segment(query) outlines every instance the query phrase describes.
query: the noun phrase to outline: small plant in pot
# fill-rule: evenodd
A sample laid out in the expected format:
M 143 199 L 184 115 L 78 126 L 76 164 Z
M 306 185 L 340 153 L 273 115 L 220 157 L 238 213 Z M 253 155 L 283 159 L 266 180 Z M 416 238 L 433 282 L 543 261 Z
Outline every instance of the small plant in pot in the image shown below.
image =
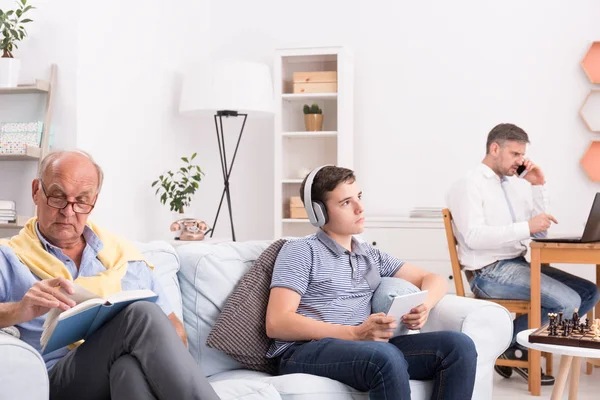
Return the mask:
M 305 126 L 307 131 L 322 131 L 323 123 L 323 119 L 322 110 L 318 104 L 312 104 L 312 106 L 304 105 L 304 110 Z
M 17 87 L 20 65 L 20 60 L 14 58 L 13 53 L 14 49 L 18 49 L 17 42 L 21 41 L 28 35 L 24 24 L 32 22 L 32 20 L 23 16 L 34 7 L 27 4 L 27 0 L 19 0 L 17 3 L 19 7 L 17 9 L 5 11 L 0 9 L 0 50 L 2 54 L 0 58 L 0 87 Z
M 185 210 L 191 205 L 192 197 L 198 188 L 204 174 L 199 166 L 191 163 L 198 153 L 194 153 L 190 158 L 184 157 L 180 158 L 185 164 L 176 171 L 168 171 L 152 183 L 152 187 L 158 186 L 154 195 L 160 195 L 160 201 L 163 205 L 169 203 L 170 211 L 174 212 L 175 221 L 171 226 L 172 231 L 176 230 L 178 233 L 175 239 L 179 239 L 179 234 L 184 233 L 184 228 L 197 219 L 191 218 L 185 214 Z M 204 225 L 204 231 L 208 228 Z M 176 225 L 178 229 L 173 229 Z M 198 232 L 203 234 L 205 232 Z

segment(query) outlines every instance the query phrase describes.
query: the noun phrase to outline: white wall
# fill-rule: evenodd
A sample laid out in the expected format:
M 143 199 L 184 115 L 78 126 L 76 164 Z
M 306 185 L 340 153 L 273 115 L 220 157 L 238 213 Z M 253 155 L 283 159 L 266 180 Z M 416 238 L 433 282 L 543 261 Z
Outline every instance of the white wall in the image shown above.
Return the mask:
M 30 10 L 26 15 L 35 21 L 27 25 L 28 37 L 18 44 L 19 48 L 13 52 L 15 57 L 21 59 L 20 83 L 31 83 L 37 79 L 49 79 L 50 64 L 54 63 L 58 64 L 57 86 L 52 124 L 55 137 L 54 142 L 55 147 L 73 147 L 76 143 L 76 127 L 77 123 L 76 106 L 77 35 L 79 24 L 79 2 L 75 0 L 36 0 L 33 5 L 38 9 Z M 32 162 L 0 162 L 0 199 L 11 199 L 17 201 L 17 211 L 25 215 L 31 215 L 32 209 L 30 182 L 35 176 L 37 165 Z M 23 95 L 0 95 L 0 122 L 15 122 L 43 120 L 43 115 L 45 104 L 45 96 L 38 94 L 27 94 Z M 15 0 L 0 0 L 0 8 L 4 10 L 16 9 Z M 4 230 L 1 234 L 14 234 Z
M 59 63 L 59 95 L 53 118 L 59 147 L 79 146 L 92 152 L 106 171 L 105 186 L 93 218 L 123 235 L 141 239 L 169 237 L 166 228 L 173 217 L 154 195 L 149 184 L 163 171 L 179 167 L 179 157 L 197 151 L 199 163 L 207 173 L 189 211 L 211 223 L 223 188 L 213 122 L 208 117 L 182 117 L 176 112 L 183 68 L 209 54 L 216 58 L 239 58 L 272 64 L 274 48 L 298 46 L 347 45 L 355 52 L 355 111 L 356 168 L 364 191 L 368 215 L 403 215 L 413 206 L 441 206 L 448 184 L 482 159 L 486 134 L 498 122 L 512 121 L 529 131 L 533 143 L 529 155 L 546 170 L 553 206 L 562 231 L 573 232 L 580 230 L 598 185 L 590 182 L 579 166 L 579 159 L 592 137 L 576 113 L 591 85 L 578 65 L 591 41 L 600 38 L 600 3 L 590 0 L 568 3 L 557 0 L 522 2 L 513 0 L 496 4 L 465 0 L 450 3 L 381 1 L 375 4 L 307 0 L 301 8 L 273 0 L 246 2 L 230 0 L 170 3 L 162 1 L 104 2 L 100 3 L 38 0 L 30 35 L 19 53 L 24 62 L 23 80 L 45 75 L 49 62 Z M 239 239 L 267 238 L 272 236 L 272 119 L 252 119 L 248 121 L 232 177 L 233 210 Z M 24 173 L 19 166 L 0 164 L 0 197 L 21 189 Z M 222 210 L 216 236 L 226 235 L 229 230 L 226 210 Z M 238 135 L 239 123 L 228 120 L 225 131 L 230 142 Z M 6 169 L 14 170 L 16 178 L 7 178 Z M 5 107 L 0 107 L 0 119 L 5 120 Z M 0 0 L 0 6 L 10 5 L 12 0 Z
M 367 5 L 363 3 L 305 1 L 302 7 L 291 7 L 285 2 L 262 0 L 251 2 L 221 0 L 212 3 L 211 16 L 213 53 L 222 56 L 236 56 L 271 62 L 274 48 L 310 45 L 346 45 L 355 52 L 355 111 L 356 169 L 365 193 L 365 203 L 369 215 L 404 215 L 414 206 L 439 206 L 444 204 L 444 194 L 451 181 L 483 159 L 486 134 L 498 122 L 513 122 L 523 127 L 531 136 L 530 156 L 546 171 L 556 216 L 567 231 L 580 229 L 587 215 L 593 194 L 600 186 L 589 181 L 579 166 L 579 160 L 593 137 L 579 118 L 578 110 L 591 86 L 579 65 L 590 43 L 600 38 L 600 25 L 596 24 L 600 11 L 600 3 L 592 0 L 567 3 L 558 0 L 521 2 L 515 0 L 498 3 L 463 0 L 452 2 L 407 2 L 383 1 Z M 266 165 L 259 174 L 269 174 Z
M 202 140 L 193 121 L 181 117 L 178 113 L 179 92 L 181 85 L 180 71 L 188 64 L 206 56 L 209 38 L 208 1 L 189 0 L 172 3 L 159 0 L 126 2 L 112 0 L 100 2 L 86 2 L 81 4 L 78 50 L 79 62 L 78 75 L 77 146 L 91 152 L 104 169 L 105 183 L 93 216 L 94 220 L 127 237 L 142 240 L 170 238 L 169 226 L 173 219 L 168 209 L 160 204 L 150 184 L 165 170 L 179 168 L 179 158 L 202 148 Z M 199 156 L 201 167 L 207 165 Z
M 589 133 L 577 113 L 591 85 L 579 65 L 591 42 L 600 39 L 600 3 L 594 0 L 567 2 L 556 0 L 485 2 L 470 0 L 439 2 L 380 1 L 375 3 L 307 0 L 299 7 L 275 0 L 240 1 L 220 0 L 211 2 L 211 29 L 213 54 L 272 62 L 274 47 L 345 45 L 355 52 L 355 165 L 364 194 L 367 215 L 404 215 L 414 206 L 443 206 L 445 193 L 451 182 L 483 159 L 487 133 L 497 122 L 517 123 L 529 133 L 532 143 L 528 154 L 546 172 L 554 213 L 560 223 L 559 232 L 580 233 L 595 192 L 600 190 L 600 184 L 590 182 L 578 163 L 590 140 L 600 138 Z M 266 177 L 258 183 L 266 209 L 261 207 L 248 219 L 270 222 L 270 164 L 249 164 L 247 174 Z M 266 134 L 253 148 L 248 153 L 272 146 Z M 249 128 L 248 136 L 262 133 L 263 126 Z M 241 202 L 240 194 L 236 193 L 236 201 Z M 241 181 L 251 176 L 237 176 Z

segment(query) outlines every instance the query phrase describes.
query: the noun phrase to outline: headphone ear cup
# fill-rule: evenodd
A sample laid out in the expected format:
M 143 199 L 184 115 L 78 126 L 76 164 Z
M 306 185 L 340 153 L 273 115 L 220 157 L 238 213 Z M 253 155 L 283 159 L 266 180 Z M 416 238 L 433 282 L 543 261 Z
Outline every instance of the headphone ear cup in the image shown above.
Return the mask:
M 315 201 L 311 204 L 313 204 L 313 209 L 315 213 L 317 220 L 318 227 L 320 227 L 324 225 L 328 222 L 328 217 L 325 206 L 322 202 L 318 201 Z

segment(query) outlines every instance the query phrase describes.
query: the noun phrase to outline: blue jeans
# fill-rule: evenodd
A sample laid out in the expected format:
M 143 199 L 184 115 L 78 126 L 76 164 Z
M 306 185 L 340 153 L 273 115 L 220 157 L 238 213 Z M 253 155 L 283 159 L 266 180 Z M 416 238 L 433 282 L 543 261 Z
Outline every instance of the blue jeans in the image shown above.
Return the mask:
M 599 292 L 596 284 L 558 269 L 542 264 L 541 269 L 541 315 L 542 325 L 548 322 L 548 313 L 564 312 L 565 318 L 571 318 L 573 311 L 578 308 L 579 316 L 583 316 L 593 308 L 600 298 Z M 490 298 L 524 300 L 530 300 L 530 264 L 522 257 L 500 261 L 474 272 L 470 285 L 472 291 L 478 298 Z M 514 320 L 513 345 L 515 344 L 517 333 L 528 329 L 528 315 L 522 315 Z
M 451 331 L 434 332 L 406 335 L 393 338 L 388 342 L 362 341 L 351 341 L 329 338 L 302 343 L 296 343 L 284 352 L 280 359 L 279 374 L 304 373 L 327 377 L 344 383 L 360 391 L 369 391 L 369 399 L 410 400 L 410 392 L 409 379 L 422 380 L 435 380 L 432 399 L 453 399 L 462 400 L 471 399 L 475 380 L 477 354 L 473 341 L 463 333 Z

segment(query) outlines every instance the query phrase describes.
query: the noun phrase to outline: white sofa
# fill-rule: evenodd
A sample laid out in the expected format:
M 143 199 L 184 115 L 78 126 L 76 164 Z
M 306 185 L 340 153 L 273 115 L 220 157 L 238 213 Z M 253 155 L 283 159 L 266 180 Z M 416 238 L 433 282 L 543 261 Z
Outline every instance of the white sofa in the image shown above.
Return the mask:
M 306 399 L 315 400 L 368 399 L 368 394 L 357 391 L 339 382 L 324 378 L 302 374 L 275 376 L 243 369 L 241 365 L 223 353 L 206 347 L 205 340 L 228 296 L 259 255 L 272 242 L 266 241 L 211 244 L 199 242 L 173 248 L 168 242 L 137 243 L 139 247 L 147 258 L 156 266 L 156 272 L 177 315 L 184 320 L 189 340 L 189 349 L 196 361 L 203 366 L 204 371 L 222 399 Z M 511 316 L 505 308 L 489 302 L 447 295 L 431 312 L 428 322 L 422 331 L 452 330 L 464 332 L 474 340 L 478 354 L 478 361 L 474 400 L 492 399 L 492 377 L 494 360 L 508 347 L 512 333 Z M 24 342 L 0 332 L 0 399 L 48 399 L 48 380 L 45 367 L 39 354 Z M 410 381 L 412 399 L 430 399 L 432 387 L 432 381 Z

